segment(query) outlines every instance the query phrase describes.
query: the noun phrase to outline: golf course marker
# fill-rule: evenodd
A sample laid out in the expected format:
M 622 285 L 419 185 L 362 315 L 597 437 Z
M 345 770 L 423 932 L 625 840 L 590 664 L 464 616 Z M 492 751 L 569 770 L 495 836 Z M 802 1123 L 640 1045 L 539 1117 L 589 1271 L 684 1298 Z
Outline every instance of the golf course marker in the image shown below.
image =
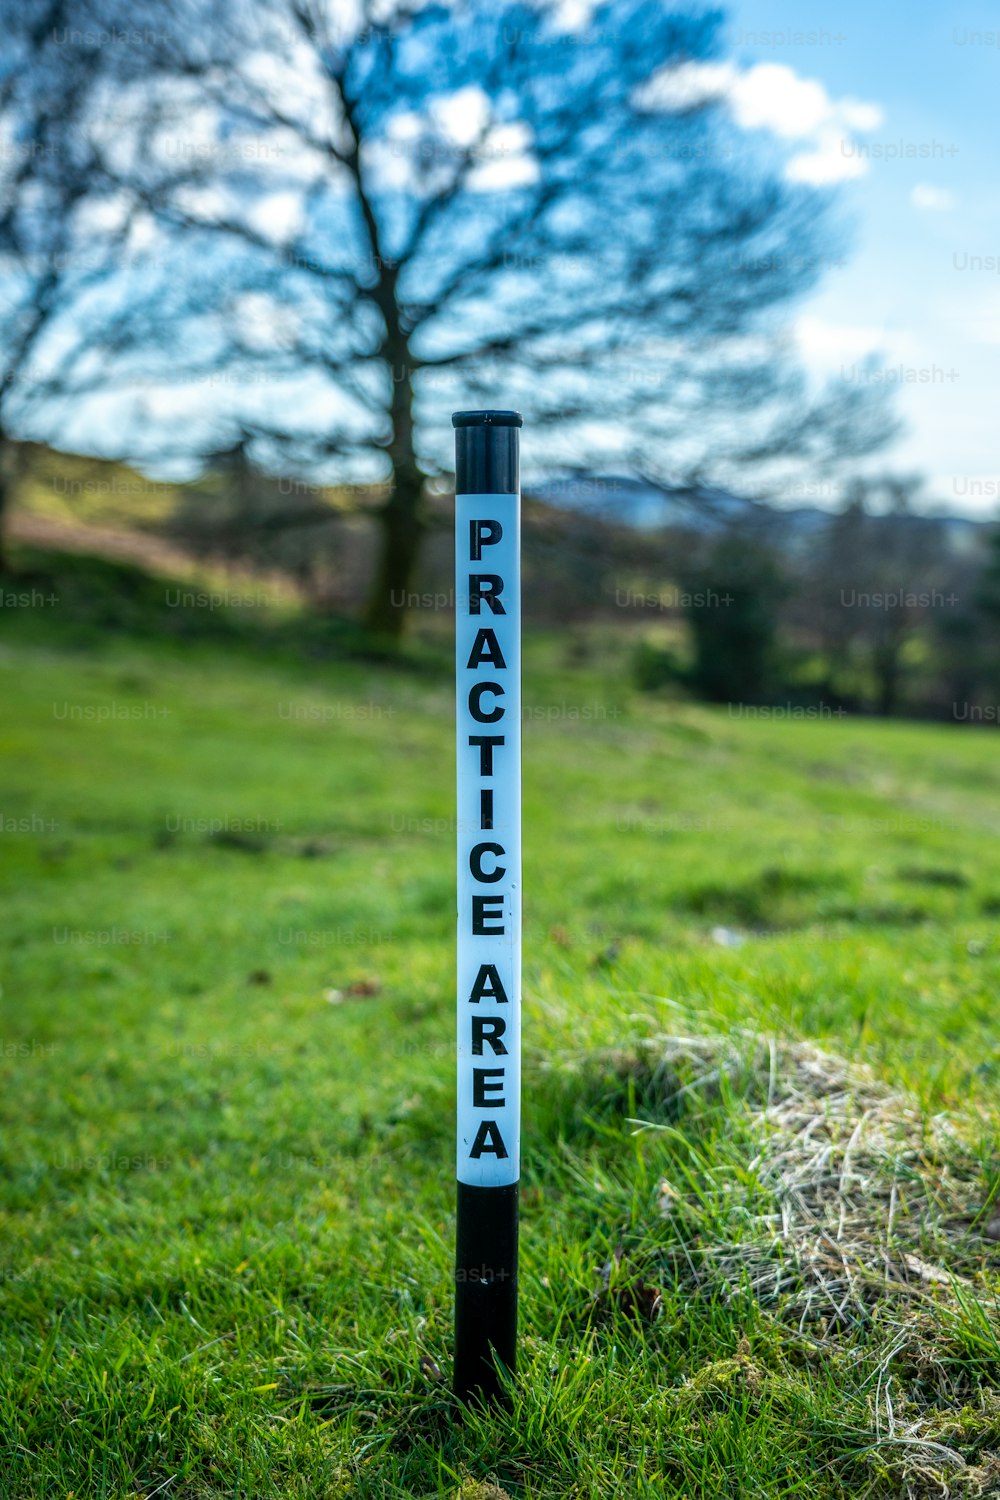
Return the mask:
M 521 842 L 520 543 L 519 448 L 520 414 L 508 411 L 456 412 L 456 727 L 458 936 L 457 941 L 457 1183 L 455 1391 L 460 1400 L 496 1401 L 501 1394 L 498 1366 L 514 1369 L 516 1348 L 518 1201 L 520 1141 Z

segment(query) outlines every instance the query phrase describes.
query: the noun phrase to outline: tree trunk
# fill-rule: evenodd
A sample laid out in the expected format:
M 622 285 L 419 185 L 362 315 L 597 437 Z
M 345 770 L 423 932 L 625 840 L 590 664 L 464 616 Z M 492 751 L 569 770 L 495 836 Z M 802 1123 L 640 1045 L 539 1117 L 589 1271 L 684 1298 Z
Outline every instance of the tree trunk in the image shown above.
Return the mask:
M 393 486 L 391 496 L 378 514 L 380 532 L 376 566 L 363 622 L 373 634 L 396 641 L 401 639 L 423 534 L 422 500 L 423 478 L 416 461 L 414 438 L 412 376 L 406 339 L 399 337 L 390 348 L 390 362 L 393 384 L 390 418 L 392 435 L 387 449 L 392 464 Z
M 405 474 L 397 472 L 391 498 L 378 514 L 379 534 L 377 561 L 364 618 L 365 625 L 372 633 L 398 641 L 403 635 L 409 595 L 419 555 L 423 529 L 420 513 L 422 477 L 415 469 Z
M 876 654 L 875 671 L 878 689 L 878 713 L 884 717 L 891 717 L 895 712 L 898 699 L 900 671 L 900 647 L 891 643 Z

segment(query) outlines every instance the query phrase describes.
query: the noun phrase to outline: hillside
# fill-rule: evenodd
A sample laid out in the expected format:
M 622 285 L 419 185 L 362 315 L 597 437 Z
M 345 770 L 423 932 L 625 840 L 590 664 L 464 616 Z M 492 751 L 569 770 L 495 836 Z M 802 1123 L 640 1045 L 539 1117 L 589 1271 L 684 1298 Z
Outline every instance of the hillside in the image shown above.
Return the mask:
M 560 641 L 535 633 L 527 643 L 525 692 L 525 1145 L 521 1369 L 510 1416 L 457 1420 L 448 1401 L 452 1211 L 453 884 L 452 695 L 446 660 L 426 655 L 391 667 L 349 656 L 350 641 L 309 656 L 299 636 L 264 638 L 233 610 L 213 611 L 213 630 L 164 631 L 163 587 L 121 565 L 104 573 L 103 624 L 74 632 L 41 611 L 3 614 L 2 843 L 5 922 L 0 1067 L 1 1471 L 11 1496 L 186 1496 L 563 1496 L 995 1494 L 999 1447 L 996 991 L 1000 980 L 1000 764 L 991 732 L 810 717 L 741 717 L 631 692 L 614 637 L 593 630 L 572 666 Z M 65 594 L 74 587 L 63 558 L 34 560 Z

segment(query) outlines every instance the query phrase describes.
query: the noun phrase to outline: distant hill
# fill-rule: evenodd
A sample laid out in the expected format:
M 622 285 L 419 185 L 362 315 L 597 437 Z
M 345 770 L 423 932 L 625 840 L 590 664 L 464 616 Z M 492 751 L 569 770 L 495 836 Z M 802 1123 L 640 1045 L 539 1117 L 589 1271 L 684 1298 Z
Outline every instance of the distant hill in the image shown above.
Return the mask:
M 805 543 L 828 523 L 832 508 L 809 504 L 784 506 L 733 493 L 718 487 L 699 485 L 660 486 L 642 476 L 581 474 L 525 484 L 525 494 L 547 505 L 581 512 L 642 530 L 676 527 L 707 533 L 742 519 L 772 533 L 776 541 L 794 550 Z M 973 551 L 984 531 L 995 525 L 992 520 L 974 519 L 949 512 L 904 514 L 898 517 L 900 526 L 943 526 L 948 550 L 957 554 Z

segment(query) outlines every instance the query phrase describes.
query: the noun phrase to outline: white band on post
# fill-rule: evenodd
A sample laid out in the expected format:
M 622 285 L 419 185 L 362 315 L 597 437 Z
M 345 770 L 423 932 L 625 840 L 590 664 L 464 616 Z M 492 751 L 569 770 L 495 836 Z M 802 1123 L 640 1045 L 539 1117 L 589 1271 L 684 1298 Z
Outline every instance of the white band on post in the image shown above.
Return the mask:
M 521 875 L 520 499 L 517 494 L 456 495 L 456 625 L 458 920 L 457 1179 L 467 1185 L 493 1187 L 514 1184 L 519 1178 L 520 1122 Z

